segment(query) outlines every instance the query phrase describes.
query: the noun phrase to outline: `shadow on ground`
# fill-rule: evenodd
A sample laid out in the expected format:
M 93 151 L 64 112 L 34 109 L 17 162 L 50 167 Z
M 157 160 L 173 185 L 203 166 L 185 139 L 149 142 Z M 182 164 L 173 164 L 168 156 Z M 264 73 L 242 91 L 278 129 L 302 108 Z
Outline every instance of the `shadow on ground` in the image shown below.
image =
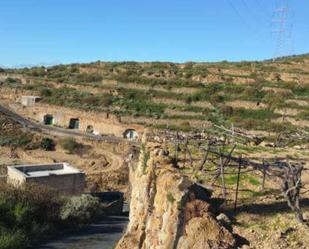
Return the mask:
M 82 229 L 77 232 L 64 234 L 60 236 L 53 240 L 44 243 L 38 246 L 33 247 L 32 249 L 77 249 L 81 248 L 86 249 L 106 249 L 113 248 L 118 241 L 121 237 L 127 225 L 128 221 L 128 217 L 124 216 L 114 216 L 110 217 L 107 217 L 100 221 L 96 223 Z
M 236 211 L 234 214 L 234 209 L 229 207 L 226 211 L 226 212 L 232 215 L 234 215 L 240 213 L 245 212 L 253 214 L 258 214 L 271 215 L 280 212 L 292 212 L 288 205 L 286 201 L 276 201 L 272 203 L 259 203 L 255 204 L 255 203 L 250 204 L 246 204 L 238 206 Z M 300 200 L 300 205 L 303 210 L 305 210 L 309 208 L 309 200 L 308 198 L 304 198 Z

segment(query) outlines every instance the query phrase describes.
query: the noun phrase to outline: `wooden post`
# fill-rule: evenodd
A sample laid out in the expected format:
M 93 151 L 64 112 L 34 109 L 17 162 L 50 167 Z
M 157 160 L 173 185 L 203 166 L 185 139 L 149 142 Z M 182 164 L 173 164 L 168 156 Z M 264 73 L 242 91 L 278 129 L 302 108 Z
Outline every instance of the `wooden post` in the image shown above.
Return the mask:
M 208 156 L 209 152 L 209 149 L 210 143 L 208 140 L 208 142 L 205 154 L 201 163 L 199 167 L 198 166 L 198 170 L 202 171 L 201 170 L 203 169 L 203 167 L 207 161 Z
M 191 152 L 188 145 L 187 146 L 187 151 L 189 156 L 190 162 L 190 166 L 192 169 L 193 165 L 193 160 Z
M 226 195 L 226 189 L 225 184 L 224 171 L 223 158 L 222 160 L 221 150 L 219 150 L 220 156 L 220 169 L 222 184 L 222 190 L 224 201 L 225 206 L 227 201 L 226 198 L 227 200 Z
M 178 131 L 176 134 L 175 149 L 175 164 L 177 164 L 178 160 Z
M 184 147 L 185 151 L 184 158 L 183 168 L 185 168 L 187 158 L 188 146 L 187 148 L 188 142 L 188 138 L 187 136 L 185 142 Z
M 234 151 L 237 146 L 236 143 L 231 150 L 228 155 L 228 157 L 225 161 L 224 163 L 224 167 L 228 165 L 231 159 L 233 151 Z
M 228 156 L 226 160 L 223 162 L 222 156 L 222 152 L 218 150 L 218 153 L 216 153 L 220 156 L 220 160 L 222 160 L 223 168 L 225 168 L 230 163 L 232 156 L 232 154 L 234 150 L 236 147 L 236 145 L 234 145 L 231 151 L 230 151 Z M 220 171 L 218 166 L 218 172 L 214 178 L 214 180 L 212 184 L 213 185 L 220 176 L 221 169 Z
M 240 177 L 241 168 L 242 160 L 242 156 L 240 156 L 239 159 L 238 171 L 237 178 L 237 183 L 235 196 L 234 211 L 235 213 L 237 208 L 238 194 L 239 187 Z
M 263 157 L 263 173 L 262 188 L 263 192 L 265 190 L 265 186 L 266 174 L 266 169 L 265 160 Z

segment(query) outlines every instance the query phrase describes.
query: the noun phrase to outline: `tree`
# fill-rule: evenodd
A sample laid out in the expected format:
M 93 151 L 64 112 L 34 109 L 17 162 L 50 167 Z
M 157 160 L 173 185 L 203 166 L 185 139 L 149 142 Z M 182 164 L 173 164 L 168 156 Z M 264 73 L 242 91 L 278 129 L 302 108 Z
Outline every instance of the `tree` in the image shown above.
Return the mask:
M 50 151 L 54 150 L 55 146 L 55 144 L 53 140 L 49 138 L 43 138 L 40 145 L 41 148 L 47 151 Z

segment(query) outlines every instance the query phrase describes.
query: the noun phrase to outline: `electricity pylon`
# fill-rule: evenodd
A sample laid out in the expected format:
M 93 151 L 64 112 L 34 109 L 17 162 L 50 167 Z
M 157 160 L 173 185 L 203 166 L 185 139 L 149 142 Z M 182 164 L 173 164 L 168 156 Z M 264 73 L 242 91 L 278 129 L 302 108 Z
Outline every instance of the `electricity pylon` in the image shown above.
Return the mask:
M 274 35 L 276 39 L 276 43 L 275 50 L 273 58 L 274 60 L 281 57 L 291 55 L 293 54 L 293 45 L 292 30 L 293 24 L 291 18 L 289 5 L 287 0 L 286 2 L 284 3 L 273 11 L 272 27 L 272 35 Z

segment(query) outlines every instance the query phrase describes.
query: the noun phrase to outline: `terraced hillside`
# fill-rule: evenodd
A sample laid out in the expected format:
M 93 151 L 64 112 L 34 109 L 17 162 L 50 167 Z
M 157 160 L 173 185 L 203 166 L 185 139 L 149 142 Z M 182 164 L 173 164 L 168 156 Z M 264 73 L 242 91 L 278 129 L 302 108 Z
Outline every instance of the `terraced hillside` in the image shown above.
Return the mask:
M 29 119 L 39 122 L 44 122 L 43 115 L 55 117 L 56 122 L 51 124 L 67 128 L 71 118 L 80 120 L 79 132 L 88 132 L 84 127 L 94 124 L 92 129 L 105 122 L 110 122 L 102 128 L 102 135 L 110 134 L 110 129 L 117 129 L 119 136 L 128 128 L 148 126 L 165 130 L 159 131 L 155 129 L 151 141 L 155 146 L 160 140 L 163 149 L 161 153 L 142 144 L 141 149 L 145 154 L 141 162 L 141 177 L 154 174 L 148 164 L 150 153 L 157 155 L 161 154 L 174 165 L 172 171 L 187 177 L 193 181 L 205 185 L 212 184 L 215 188 L 212 196 L 221 198 L 226 194 L 227 212 L 234 203 L 234 198 L 238 198 L 238 212 L 232 214 L 236 221 L 233 225 L 233 231 L 249 241 L 253 248 L 306 248 L 308 229 L 297 223 L 280 191 L 281 182 L 260 171 L 251 168 L 241 169 L 243 175 L 237 176 L 236 168 L 226 168 L 219 179 L 212 180 L 219 163 L 215 156 L 210 156 L 204 151 L 211 146 L 210 140 L 216 141 L 223 146 L 217 146 L 218 152 L 238 157 L 240 162 L 246 159 L 262 164 L 278 160 L 302 164 L 305 168 L 302 178 L 302 208 L 305 218 L 308 219 L 309 159 L 309 54 L 274 61 L 252 62 L 189 63 L 178 64 L 174 63 L 98 62 L 87 64 L 60 65 L 46 68 L 42 67 L 18 69 L 0 70 L 0 104 Z M 42 138 L 35 134 L 22 133 L 18 127 L 4 117 L 0 118 L 0 156 L 5 159 L 0 164 L 0 175 L 6 173 L 1 169 L 1 165 L 16 164 L 16 160 L 34 163 L 45 162 L 66 161 L 84 171 L 87 176 L 87 191 L 122 191 L 127 197 L 131 189 L 128 183 L 129 169 L 128 165 L 133 151 L 139 152 L 127 143 L 114 144 L 82 139 L 76 140 L 75 147 L 80 148 L 72 153 L 66 149 L 61 138 L 50 137 L 55 141 L 55 150 L 47 151 L 42 146 Z M 42 97 L 42 101 L 32 106 L 23 106 L 15 101 L 22 95 L 38 95 Z M 160 191 L 162 200 L 178 209 L 172 192 L 162 183 L 157 185 L 169 192 Z M 222 130 L 232 130 L 233 139 L 222 139 Z M 192 134 L 169 132 L 165 128 L 181 131 L 200 131 Z M 242 136 L 254 138 L 250 140 L 257 143 L 239 142 Z M 220 183 L 226 186 L 227 192 L 223 194 Z M 239 184 L 240 190 L 238 197 L 234 196 Z M 58 120 L 57 111 L 61 114 L 63 122 Z M 144 129 L 136 130 L 140 135 Z M 192 137 L 192 141 L 188 143 L 188 137 Z M 233 133 L 241 135 L 235 138 Z M 36 146 L 27 146 L 30 142 Z M 155 217 L 164 217 L 160 214 Z M 220 164 L 224 167 L 222 159 Z
M 1 75 L 2 81 L 1 88 L 13 88 L 42 96 L 45 103 L 89 110 L 109 112 L 121 117 L 122 123 L 133 123 L 160 128 L 167 128 L 181 130 L 203 129 L 209 127 L 211 123 L 237 128 L 272 135 L 279 132 L 294 132 L 300 129 L 305 131 L 309 130 L 309 54 L 272 61 L 256 62 L 242 62 L 198 63 L 190 62 L 181 64 L 156 62 L 148 63 L 126 62 L 98 62 L 87 64 L 58 65 L 49 68 L 39 67 L 3 71 Z

